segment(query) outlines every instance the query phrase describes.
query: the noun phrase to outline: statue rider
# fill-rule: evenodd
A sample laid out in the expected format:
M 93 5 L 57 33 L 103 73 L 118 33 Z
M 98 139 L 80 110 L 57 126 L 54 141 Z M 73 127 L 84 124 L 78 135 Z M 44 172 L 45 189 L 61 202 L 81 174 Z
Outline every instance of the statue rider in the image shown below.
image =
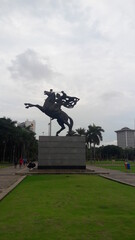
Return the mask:
M 75 104 L 79 101 L 79 98 L 73 97 L 68 96 L 64 91 L 61 91 L 62 95 L 61 97 L 61 95 L 57 93 L 56 97 L 56 101 L 60 107 L 62 105 L 67 108 L 73 108 Z
M 79 101 L 79 98 L 73 97 L 68 96 L 64 91 L 61 91 L 61 94 L 53 92 L 53 89 L 50 89 L 50 91 L 44 91 L 44 93 L 50 97 L 45 100 L 45 105 L 47 106 L 48 104 L 48 110 L 52 112 L 54 112 L 54 114 L 57 114 L 60 110 L 61 112 L 61 106 L 63 106 L 67 108 L 73 108 L 75 104 Z

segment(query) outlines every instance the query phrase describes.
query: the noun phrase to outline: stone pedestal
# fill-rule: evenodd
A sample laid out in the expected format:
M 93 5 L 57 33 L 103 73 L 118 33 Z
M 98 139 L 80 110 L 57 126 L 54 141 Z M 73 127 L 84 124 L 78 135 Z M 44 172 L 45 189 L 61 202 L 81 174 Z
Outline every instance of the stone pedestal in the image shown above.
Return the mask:
M 41 169 L 85 169 L 86 167 L 85 154 L 85 137 L 77 136 L 72 137 L 70 136 L 63 137 L 59 136 L 60 137 L 50 136 L 40 136 L 39 138 L 38 153 L 38 168 Z

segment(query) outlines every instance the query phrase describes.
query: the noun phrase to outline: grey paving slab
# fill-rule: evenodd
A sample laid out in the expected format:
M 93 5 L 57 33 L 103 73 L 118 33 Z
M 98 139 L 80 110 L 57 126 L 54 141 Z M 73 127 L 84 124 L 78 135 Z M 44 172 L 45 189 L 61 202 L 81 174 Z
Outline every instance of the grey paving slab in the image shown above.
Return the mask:
M 87 165 L 87 167 L 85 168 L 92 170 L 99 175 L 103 177 L 111 180 L 116 181 L 120 183 L 129 185 L 135 187 L 135 175 L 134 173 L 126 172 L 128 173 L 124 172 L 123 172 L 116 170 L 112 170 L 99 167 L 98 167 L 91 165 Z
M 14 168 L 14 166 L 10 166 L 12 167 L 2 168 L 0 168 L 0 200 L 1 200 L 11 191 L 26 177 L 28 172 L 29 172 L 28 168 L 26 166 L 21 168 L 17 167 L 18 168 Z

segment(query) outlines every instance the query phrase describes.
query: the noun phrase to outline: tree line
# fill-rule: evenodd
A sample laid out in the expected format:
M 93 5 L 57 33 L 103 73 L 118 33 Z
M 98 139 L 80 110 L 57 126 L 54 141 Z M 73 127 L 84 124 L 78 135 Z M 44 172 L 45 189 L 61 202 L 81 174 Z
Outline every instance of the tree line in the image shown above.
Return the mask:
M 96 126 L 94 123 L 93 125 L 89 125 L 87 130 L 84 128 L 78 128 L 74 133 L 73 131 L 73 135 L 76 135 L 85 136 L 86 144 L 86 156 L 87 160 L 113 160 L 111 159 L 120 160 L 135 160 L 135 150 L 134 148 L 130 148 L 122 149 L 122 148 L 115 145 L 99 146 L 101 142 L 103 139 L 102 133 L 104 133 L 104 129 L 100 126 Z M 98 146 L 100 147 L 97 147 Z
M 38 141 L 36 140 L 35 133 L 31 131 L 29 127 L 23 127 L 17 126 L 17 122 L 13 121 L 9 118 L 8 118 L 2 117 L 4 118 L 0 118 L 0 162 L 12 162 L 16 159 L 19 159 L 22 155 L 22 157 L 32 161 L 37 160 L 38 152 Z M 87 130 L 84 128 L 79 128 L 75 130 L 77 131 L 72 131 L 72 135 L 83 136 L 85 136 L 86 152 L 86 156 L 87 160 L 100 160 L 125 159 L 134 160 L 135 158 L 135 149 L 123 149 L 115 145 L 99 146 L 103 138 L 102 134 L 104 133 L 104 129 L 100 126 L 96 126 L 94 123 L 93 125 L 89 125 Z
M 35 133 L 31 131 L 29 127 L 23 127 L 17 126 L 17 122 L 15 121 L 13 121 L 9 118 L 2 117 L 4 118 L 0 118 L 0 161 L 3 162 L 12 162 L 16 159 L 18 159 L 22 156 L 23 158 L 27 158 L 27 160 L 32 160 L 32 161 L 37 159 L 38 145 L 38 143 L 35 136 Z

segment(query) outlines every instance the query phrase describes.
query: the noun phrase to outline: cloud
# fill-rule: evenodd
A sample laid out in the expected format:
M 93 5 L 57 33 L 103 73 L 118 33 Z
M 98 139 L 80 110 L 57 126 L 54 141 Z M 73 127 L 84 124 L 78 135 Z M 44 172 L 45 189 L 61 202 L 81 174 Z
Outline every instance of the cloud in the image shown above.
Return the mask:
M 73 110 L 65 109 L 74 120 L 78 127 L 86 127 L 93 122 L 97 125 L 101 125 L 105 129 L 104 138 L 106 142 L 110 142 L 115 139 L 114 130 L 126 126 L 130 127 L 130 123 L 134 117 L 134 105 L 135 99 L 134 95 L 135 83 L 134 79 L 135 77 L 135 17 L 134 13 L 135 1 L 117 0 L 110 1 L 104 0 L 100 1 L 90 0 L 71 0 L 67 1 L 51 0 L 25 0 L 21 1 L 1 0 L 0 19 L 0 50 L 1 54 L 0 59 L 1 66 L 0 71 L 1 79 L 0 84 L 1 114 L 6 115 L 6 111 L 11 116 L 25 120 L 24 117 L 31 118 L 32 115 L 37 122 L 37 132 L 45 132 L 44 128 L 48 129 L 48 124 L 43 124 L 44 120 L 48 121 L 47 117 L 44 118 L 41 113 L 34 109 L 27 111 L 23 104 L 26 100 L 35 103 L 42 104 L 44 100 L 43 91 L 52 88 L 56 91 L 64 90 L 68 95 L 80 97 L 80 100 Z M 55 133 L 55 124 L 53 121 L 53 128 Z
M 30 83 L 32 82 L 33 84 L 38 82 L 45 81 L 53 81 L 53 77 L 59 75 L 58 73 L 53 70 L 50 64 L 48 59 L 42 57 L 36 52 L 33 50 L 29 49 L 26 51 L 16 56 L 15 60 L 12 60 L 11 62 L 11 66 L 7 67 L 10 72 L 13 79 L 23 81 L 23 83 Z
M 114 100 L 114 99 L 119 98 L 123 96 L 123 93 L 116 91 L 112 91 L 114 90 L 110 91 L 104 93 L 100 96 L 103 101 L 107 101 Z

